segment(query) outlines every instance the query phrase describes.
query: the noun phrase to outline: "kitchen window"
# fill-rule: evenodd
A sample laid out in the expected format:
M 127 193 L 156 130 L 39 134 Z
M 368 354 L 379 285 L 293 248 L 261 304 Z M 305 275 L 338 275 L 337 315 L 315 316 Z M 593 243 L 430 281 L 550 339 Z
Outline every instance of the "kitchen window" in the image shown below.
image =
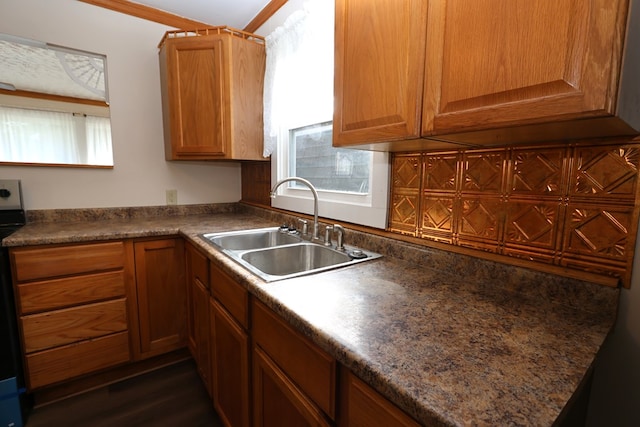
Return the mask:
M 292 175 L 304 178 L 313 183 L 317 190 L 330 191 L 362 195 L 368 193 L 369 189 L 371 158 L 371 153 L 365 151 L 342 149 L 332 147 L 332 123 L 328 122 L 290 130 L 288 150 L 290 154 L 289 159 L 288 172 Z M 304 188 L 306 187 L 296 182 L 292 182 L 293 186 Z
M 267 63 L 265 78 L 265 143 L 264 156 L 272 156 L 272 183 L 292 175 L 308 179 L 319 192 L 319 216 L 380 228 L 386 228 L 387 211 L 389 164 L 387 153 L 381 153 L 332 147 L 333 83 L 333 54 L 334 4 L 325 0 L 311 0 L 306 2 L 303 9 L 292 14 L 283 25 L 266 37 Z M 313 213 L 312 195 L 308 188 L 294 181 L 278 187 L 278 197 L 271 200 L 274 207 L 309 214 Z

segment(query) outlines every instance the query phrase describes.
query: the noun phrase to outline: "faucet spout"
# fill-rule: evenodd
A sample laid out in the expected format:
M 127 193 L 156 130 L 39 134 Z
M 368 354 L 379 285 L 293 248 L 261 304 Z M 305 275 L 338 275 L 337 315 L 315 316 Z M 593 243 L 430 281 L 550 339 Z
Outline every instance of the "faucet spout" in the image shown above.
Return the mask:
M 277 188 L 284 183 L 293 181 L 298 182 L 307 186 L 311 190 L 314 200 L 314 216 L 313 231 L 312 240 L 320 240 L 319 234 L 318 211 L 318 195 L 317 191 L 311 182 L 303 178 L 297 177 L 289 177 L 279 180 L 272 188 L 270 194 L 270 198 L 275 198 Z

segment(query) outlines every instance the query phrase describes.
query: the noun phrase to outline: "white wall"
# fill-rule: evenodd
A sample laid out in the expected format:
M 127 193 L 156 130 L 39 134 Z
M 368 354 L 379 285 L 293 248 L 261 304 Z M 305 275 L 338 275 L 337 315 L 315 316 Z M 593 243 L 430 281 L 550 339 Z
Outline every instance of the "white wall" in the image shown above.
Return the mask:
M 178 204 L 189 204 L 239 201 L 241 197 L 240 163 L 168 162 L 164 159 L 163 133 L 157 45 L 168 28 L 162 25 L 114 12 L 74 0 L 1 0 L 0 5 L 0 32 L 6 33 L 107 55 L 108 74 L 115 167 L 107 170 L 80 168 L 0 166 L 0 179 L 21 179 L 26 210 L 64 208 L 147 206 L 166 204 L 165 189 L 178 189 Z

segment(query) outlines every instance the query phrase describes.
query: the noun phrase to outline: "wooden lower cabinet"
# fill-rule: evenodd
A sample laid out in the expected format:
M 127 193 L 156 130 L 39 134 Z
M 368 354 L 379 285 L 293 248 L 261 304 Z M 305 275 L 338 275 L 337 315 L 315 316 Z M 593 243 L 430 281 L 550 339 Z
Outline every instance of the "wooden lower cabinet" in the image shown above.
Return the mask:
M 214 407 L 225 425 L 231 427 L 248 427 L 250 423 L 250 394 L 249 337 L 247 333 L 213 296 L 210 300 L 210 309 L 211 351 L 212 359 L 211 370 L 213 374 L 213 393 Z
M 250 367 L 249 308 L 249 294 L 247 289 L 239 284 L 211 262 L 209 279 L 211 296 L 210 301 L 211 361 L 212 383 L 214 407 L 225 425 L 229 427 L 248 427 L 251 422 Z
M 132 246 L 130 242 L 112 241 L 113 242 L 11 248 L 10 254 L 23 352 L 25 356 L 26 383 L 29 391 L 35 390 L 130 361 L 131 357 L 128 308 L 132 262 Z
M 133 343 L 134 355 L 136 359 L 143 359 L 185 347 L 187 342 L 186 319 L 186 293 L 184 259 L 184 242 L 182 238 L 166 238 L 162 239 L 138 241 L 134 242 L 135 256 L 136 297 L 137 304 L 133 312 L 137 315 L 138 341 Z
M 345 368 L 340 369 L 340 408 L 337 427 L 386 427 L 390 426 L 401 427 L 420 427 L 418 423 L 364 382 L 358 378 Z
M 220 269 L 195 247 L 178 237 L 117 241 L 100 243 L 14 248 L 10 250 L 28 389 L 36 390 L 130 362 L 163 354 L 189 345 L 201 376 L 212 395 L 215 408 L 226 427 L 315 426 L 416 426 L 412 419 L 344 368 L 340 368 L 340 393 L 337 399 L 338 365 L 335 359 L 294 328 L 263 303 L 250 296 L 248 290 Z
M 186 244 L 187 291 L 187 318 L 188 344 L 190 352 L 196 363 L 198 372 L 210 394 L 212 393 L 211 385 L 210 356 L 209 284 L 209 260 L 191 244 Z
M 193 310 L 195 351 L 191 354 L 195 359 L 198 372 L 209 392 L 211 392 L 210 363 L 210 338 L 209 315 L 209 306 L 208 308 L 209 294 L 208 289 L 204 288 L 201 283 L 197 282 L 191 285 L 192 296 L 193 300 L 191 306 Z
M 186 326 L 186 293 L 184 240 L 180 237 L 163 237 L 150 239 L 120 240 L 74 244 L 29 246 L 10 248 L 10 255 L 22 349 L 24 356 L 27 391 L 37 390 L 138 360 L 160 355 L 184 347 L 187 341 Z M 201 302 L 198 313 L 206 317 L 198 336 L 207 341 L 200 349 L 208 354 L 209 349 L 208 312 L 208 290 L 200 289 Z M 204 257 L 204 272 L 199 267 L 197 276 L 208 280 L 208 260 Z M 201 367 L 208 368 L 208 360 Z
M 335 417 L 336 361 L 329 355 L 295 330 L 266 306 L 255 299 L 252 304 L 252 335 L 254 343 L 253 358 L 253 388 L 254 426 L 294 425 L 311 426 L 330 425 Z M 283 417 L 289 417 L 291 422 L 282 423 Z

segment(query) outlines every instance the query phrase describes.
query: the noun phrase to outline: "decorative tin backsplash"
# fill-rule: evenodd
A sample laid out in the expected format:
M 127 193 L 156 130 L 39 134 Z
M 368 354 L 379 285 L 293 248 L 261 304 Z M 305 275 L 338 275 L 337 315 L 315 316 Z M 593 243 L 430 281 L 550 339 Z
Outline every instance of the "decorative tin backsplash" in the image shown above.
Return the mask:
M 624 287 L 629 285 L 637 228 L 638 173 L 640 158 L 640 142 L 579 143 L 431 153 L 394 154 L 392 165 L 392 197 L 389 230 L 395 232 L 435 241 L 621 279 Z

